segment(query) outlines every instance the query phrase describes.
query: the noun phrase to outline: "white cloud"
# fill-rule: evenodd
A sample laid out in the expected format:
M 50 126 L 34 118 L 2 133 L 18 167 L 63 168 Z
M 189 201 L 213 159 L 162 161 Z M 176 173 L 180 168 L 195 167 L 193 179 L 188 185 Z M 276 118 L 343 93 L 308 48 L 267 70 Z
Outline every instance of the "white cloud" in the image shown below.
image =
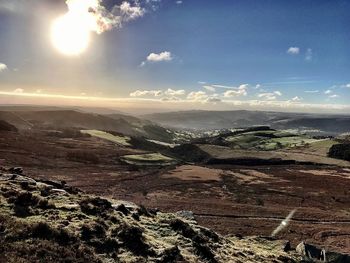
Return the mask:
M 181 89 L 182 90 L 177 90 L 169 89 L 165 91 L 164 94 L 172 96 L 180 96 L 185 94 L 186 93 L 185 90 Z
M 175 2 L 175 3 L 179 5 L 183 3 L 183 1 L 179 0 Z
M 324 94 L 330 94 L 334 91 L 328 89 L 328 90 L 325 91 Z
M 121 15 L 125 18 L 123 19 L 127 21 L 129 20 L 133 20 L 137 18 L 142 17 L 145 13 L 145 9 L 138 5 L 132 7 L 130 3 L 125 1 L 119 6 L 120 10 Z
M 161 90 L 137 90 L 134 92 L 130 93 L 130 96 L 133 97 L 138 97 L 149 96 L 153 96 L 157 97 L 162 95 L 163 94 Z
M 151 53 L 147 56 L 146 61 L 143 61 L 140 65 L 141 67 L 145 66 L 147 62 L 152 63 L 164 62 L 168 62 L 173 60 L 173 56 L 171 52 L 167 51 L 162 51 L 164 52 L 156 53 Z
M 292 98 L 292 101 L 297 102 L 303 100 L 303 99 L 298 96 L 296 96 Z
M 334 95 L 330 95 L 329 98 L 333 99 L 334 98 L 338 98 L 340 96 L 336 94 L 332 94 Z
M 305 60 L 307 61 L 311 61 L 313 57 L 313 52 L 311 48 L 308 48 L 305 55 Z
M 287 54 L 294 55 L 296 55 L 300 53 L 300 48 L 298 47 L 289 47 L 288 51 L 287 49 Z
M 226 98 L 232 97 L 243 96 L 241 95 L 246 96 L 247 94 L 248 93 L 244 90 L 229 90 L 223 93 L 224 97 L 228 97 Z
M 104 5 L 102 0 L 63 0 L 60 2 L 65 2 L 68 8 L 68 11 L 66 15 L 75 15 L 90 22 L 85 24 L 83 30 L 89 30 L 99 34 L 114 28 L 119 28 L 126 22 L 143 16 L 149 7 L 148 1 L 139 0 L 131 1 L 122 1 L 121 4 L 117 4 L 107 9 Z M 36 12 L 38 2 L 48 2 L 50 1 L 27 0 L 0 0 L 0 11 L 16 13 L 32 13 Z M 154 7 L 155 1 L 150 1 L 153 3 L 149 3 L 152 9 Z
M 212 86 L 228 89 L 230 89 L 223 93 L 223 96 L 227 98 L 232 97 L 243 96 L 247 96 L 247 90 L 249 87 L 249 85 L 247 84 L 243 84 L 238 87 L 231 87 L 219 85 L 214 85 Z
M 164 91 L 160 90 L 137 90 L 129 94 L 130 97 L 147 97 L 151 96 L 152 97 L 159 97 L 164 96 L 166 97 L 162 98 L 163 100 L 167 98 L 169 99 L 174 97 L 179 96 L 185 95 L 186 92 L 183 89 L 179 90 L 168 89 Z
M 263 99 L 266 100 L 276 100 L 278 96 L 282 96 L 282 93 L 279 91 L 273 91 L 275 92 L 263 93 L 258 94 L 258 97 Z
M 0 72 L 4 71 L 8 69 L 7 65 L 3 63 L 0 63 Z
M 209 91 L 214 92 L 216 91 L 216 88 L 212 86 L 208 85 L 204 85 L 203 88 Z
M 181 99 L 175 96 L 169 96 L 167 97 L 163 97 L 162 96 L 161 101 L 168 102 L 174 102 L 181 101 Z
M 152 53 L 148 55 L 147 60 L 148 61 L 153 62 L 170 61 L 173 59 L 171 52 L 167 51 L 163 51 L 165 52 L 157 53 Z
M 24 91 L 24 89 L 20 88 L 18 88 L 14 90 L 13 93 L 23 93 Z
M 206 82 L 202 81 L 198 81 L 198 84 L 203 85 L 208 84 Z
M 207 96 L 206 92 L 202 91 L 192 91 L 194 92 L 190 92 L 187 97 L 188 100 L 197 101 L 203 101 L 207 99 L 208 98 L 208 94 Z
M 187 99 L 188 101 L 204 103 L 213 103 L 215 104 L 222 101 L 218 94 L 216 94 L 208 95 L 206 92 L 202 91 L 193 91 L 188 94 Z

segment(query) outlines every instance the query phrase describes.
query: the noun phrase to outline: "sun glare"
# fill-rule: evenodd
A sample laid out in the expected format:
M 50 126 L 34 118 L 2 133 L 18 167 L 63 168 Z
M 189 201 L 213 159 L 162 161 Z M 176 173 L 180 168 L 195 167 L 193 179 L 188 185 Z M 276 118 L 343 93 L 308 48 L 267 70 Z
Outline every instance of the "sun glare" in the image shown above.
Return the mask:
M 58 18 L 52 23 L 51 32 L 51 39 L 54 46 L 57 50 L 66 55 L 74 56 L 83 53 L 87 48 L 89 44 L 90 40 L 90 36 L 91 32 L 85 20 L 78 17 L 70 14 L 66 14 Z

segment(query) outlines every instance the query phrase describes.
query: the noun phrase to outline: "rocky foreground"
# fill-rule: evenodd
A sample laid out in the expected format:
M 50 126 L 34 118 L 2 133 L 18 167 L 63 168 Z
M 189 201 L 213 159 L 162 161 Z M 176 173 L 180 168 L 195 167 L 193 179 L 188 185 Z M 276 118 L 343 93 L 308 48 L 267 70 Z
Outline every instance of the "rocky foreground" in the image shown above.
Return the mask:
M 126 202 L 87 195 L 75 188 L 68 186 L 63 182 L 43 181 L 37 181 L 24 175 L 22 169 L 18 168 L 5 169 L 3 167 L 0 171 L 0 262 L 12 262 L 16 263 L 27 262 L 103 262 L 350 262 L 350 256 L 327 252 L 306 244 L 302 243 L 295 249 L 290 247 L 288 241 L 282 241 L 267 237 L 249 237 L 229 236 L 223 237 L 208 229 L 198 225 L 190 213 L 180 212 L 176 214 L 164 213 L 152 210 Z

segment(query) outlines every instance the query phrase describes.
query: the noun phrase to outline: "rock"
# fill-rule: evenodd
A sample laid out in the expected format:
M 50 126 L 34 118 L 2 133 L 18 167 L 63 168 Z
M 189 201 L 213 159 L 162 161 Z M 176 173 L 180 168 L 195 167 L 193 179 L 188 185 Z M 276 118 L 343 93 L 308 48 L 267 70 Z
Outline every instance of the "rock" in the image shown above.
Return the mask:
M 292 250 L 292 248 L 290 242 L 291 241 L 287 241 L 283 249 L 285 252 L 288 252 Z
M 296 252 L 302 256 L 304 260 L 306 260 L 308 263 L 311 259 L 311 261 L 323 262 L 342 263 L 346 263 L 350 262 L 350 256 L 339 253 L 332 252 L 328 252 L 327 253 L 325 249 L 320 249 L 312 245 L 301 242 L 296 248 Z
M 59 194 L 63 194 L 68 195 L 67 191 L 62 189 L 60 189 L 54 188 L 50 190 L 50 192 Z
M 15 174 L 19 175 L 23 175 L 23 168 L 21 167 L 11 167 L 9 170 L 9 172 Z
M 194 213 L 191 211 L 190 211 L 183 210 L 181 211 L 176 212 L 176 215 L 185 219 L 191 220 L 195 220 Z
M 29 184 L 36 184 L 36 181 L 34 179 L 24 176 L 16 174 L 10 173 L 0 173 L 0 181 L 12 181 L 20 183 L 27 182 Z

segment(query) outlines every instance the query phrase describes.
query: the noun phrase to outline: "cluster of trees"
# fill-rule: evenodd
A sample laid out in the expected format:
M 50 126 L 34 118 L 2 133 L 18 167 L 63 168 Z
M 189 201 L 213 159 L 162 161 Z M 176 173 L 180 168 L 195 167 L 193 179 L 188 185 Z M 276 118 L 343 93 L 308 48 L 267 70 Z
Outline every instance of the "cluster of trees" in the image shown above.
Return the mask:
M 328 152 L 329 157 L 345 160 L 350 161 L 350 144 L 348 141 L 347 143 L 343 143 L 334 145 L 330 148 L 329 153 Z

